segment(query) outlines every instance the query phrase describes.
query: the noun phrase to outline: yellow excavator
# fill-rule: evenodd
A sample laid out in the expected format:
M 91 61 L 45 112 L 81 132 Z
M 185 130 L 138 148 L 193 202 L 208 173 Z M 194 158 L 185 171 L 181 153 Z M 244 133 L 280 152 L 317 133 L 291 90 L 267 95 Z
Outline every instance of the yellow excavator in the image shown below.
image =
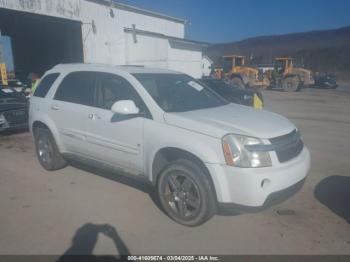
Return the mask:
M 314 79 L 313 79 L 311 71 L 306 69 L 294 66 L 294 59 L 289 57 L 279 57 L 274 59 L 274 69 L 266 72 L 266 76 L 269 80 L 271 88 L 283 89 L 285 91 L 292 92 L 297 91 L 302 88 L 310 86 L 314 84 Z
M 0 61 L 0 85 L 5 86 L 9 85 L 8 84 L 7 72 L 6 65 L 5 63 L 1 63 Z
M 264 75 L 260 73 L 258 69 L 251 67 L 245 65 L 245 56 L 237 55 L 231 54 L 233 55 L 226 55 L 221 57 L 219 61 L 219 66 L 215 70 L 215 74 L 217 78 L 227 79 L 231 81 L 231 83 L 241 88 L 253 87 L 256 88 L 265 88 L 269 85 L 269 81 Z
M 7 86 L 8 84 L 8 78 L 6 65 L 5 60 L 5 49 L 2 43 L 3 36 L 0 36 L 0 85 L 3 86 Z

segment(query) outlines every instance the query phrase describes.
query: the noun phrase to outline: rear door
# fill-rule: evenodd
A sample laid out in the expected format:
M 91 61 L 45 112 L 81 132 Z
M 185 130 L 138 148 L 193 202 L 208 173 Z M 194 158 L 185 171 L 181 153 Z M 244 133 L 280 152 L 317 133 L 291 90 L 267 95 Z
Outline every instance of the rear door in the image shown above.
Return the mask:
M 96 73 L 96 85 L 94 98 L 94 107 L 89 113 L 89 119 L 87 139 L 90 146 L 90 150 L 94 155 L 98 159 L 116 167 L 135 174 L 141 173 L 143 164 L 143 129 L 144 121 L 150 121 L 150 115 L 148 110 L 140 97 L 134 88 L 127 80 L 120 76 L 108 73 Z M 112 105 L 118 100 L 133 100 L 140 110 L 140 114 L 128 116 L 114 114 L 111 110 Z
M 75 153 L 84 156 L 89 156 L 89 149 L 87 141 L 87 134 L 86 129 L 90 122 L 88 116 L 88 112 L 90 112 L 93 101 L 94 88 L 95 82 L 94 74 L 90 72 L 72 72 L 67 75 L 60 84 L 52 101 L 50 107 L 50 115 L 53 119 L 59 132 L 63 145 L 68 152 Z

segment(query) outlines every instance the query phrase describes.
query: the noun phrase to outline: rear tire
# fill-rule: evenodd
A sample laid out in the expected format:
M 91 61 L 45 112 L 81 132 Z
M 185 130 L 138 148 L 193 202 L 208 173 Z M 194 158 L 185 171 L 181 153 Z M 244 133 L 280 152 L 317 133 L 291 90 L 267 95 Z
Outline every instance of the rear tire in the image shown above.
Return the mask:
M 176 222 L 186 226 L 197 226 L 209 220 L 216 213 L 216 202 L 213 189 L 208 177 L 202 169 L 196 164 L 187 160 L 181 159 L 170 163 L 160 174 L 158 178 L 157 189 L 158 196 L 162 207 L 166 214 Z
M 292 77 L 288 77 L 282 80 L 282 89 L 287 92 L 295 92 L 299 90 L 300 81 L 299 81 L 298 77 L 294 76 Z
M 59 151 L 55 141 L 51 133 L 48 129 L 39 127 L 34 130 L 34 137 L 36 149 L 37 156 L 40 163 L 44 169 L 51 171 L 61 169 L 67 166 L 67 162 L 61 155 Z

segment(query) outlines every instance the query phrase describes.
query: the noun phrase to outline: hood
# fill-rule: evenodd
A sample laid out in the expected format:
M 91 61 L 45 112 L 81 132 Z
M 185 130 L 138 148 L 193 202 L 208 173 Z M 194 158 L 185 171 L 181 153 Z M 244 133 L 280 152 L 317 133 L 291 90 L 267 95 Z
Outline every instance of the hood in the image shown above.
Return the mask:
M 229 104 L 224 106 L 213 108 L 185 112 L 173 113 L 165 113 L 164 118 L 165 122 L 171 125 L 219 138 L 220 138 L 229 133 L 238 134 L 262 138 L 271 138 L 287 134 L 293 131 L 296 127 L 286 118 L 280 115 L 270 112 L 262 110 L 258 110 L 248 107 L 235 104 Z

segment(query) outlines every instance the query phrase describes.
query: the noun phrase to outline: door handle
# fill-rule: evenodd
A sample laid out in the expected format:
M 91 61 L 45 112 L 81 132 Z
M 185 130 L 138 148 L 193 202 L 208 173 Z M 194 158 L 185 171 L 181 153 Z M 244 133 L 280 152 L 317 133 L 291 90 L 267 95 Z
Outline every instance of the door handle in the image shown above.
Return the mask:
M 99 115 L 92 113 L 93 114 L 89 114 L 88 117 L 90 120 L 97 120 L 101 119 Z
M 59 110 L 59 106 L 57 105 L 52 105 L 51 108 L 53 110 L 57 110 L 55 111 Z

